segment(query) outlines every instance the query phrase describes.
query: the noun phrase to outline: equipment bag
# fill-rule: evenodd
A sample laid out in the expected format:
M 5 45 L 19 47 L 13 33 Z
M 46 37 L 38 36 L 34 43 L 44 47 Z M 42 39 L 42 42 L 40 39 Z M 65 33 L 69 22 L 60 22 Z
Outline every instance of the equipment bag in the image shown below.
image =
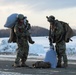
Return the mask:
M 64 33 L 64 38 L 65 42 L 69 42 L 70 38 L 74 36 L 74 33 L 72 29 L 69 25 L 68 23 L 61 21 L 60 22 L 63 26 L 65 32 Z
M 15 44 L 16 40 L 16 34 L 14 32 L 14 27 L 13 27 L 11 28 L 10 29 L 10 36 L 8 41 L 9 43 L 14 42 Z
M 35 62 L 33 65 L 32 63 L 33 68 L 51 68 L 51 64 L 48 62 L 39 61 Z
M 54 49 L 50 48 L 46 53 L 44 60 L 44 62 L 49 62 L 51 64 L 51 68 L 56 68 L 57 64 L 57 62 L 56 51 Z
M 17 19 L 17 15 L 19 14 L 15 13 L 10 15 L 9 15 L 4 26 L 4 27 L 11 28 L 14 26 Z

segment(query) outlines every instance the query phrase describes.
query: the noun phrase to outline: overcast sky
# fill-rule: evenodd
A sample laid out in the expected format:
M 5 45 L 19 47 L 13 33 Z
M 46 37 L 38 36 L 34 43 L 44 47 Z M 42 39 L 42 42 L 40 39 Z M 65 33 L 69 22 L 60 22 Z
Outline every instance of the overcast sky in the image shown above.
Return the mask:
M 46 28 L 50 29 L 49 28 L 49 23 L 47 21 L 46 16 L 54 15 L 56 18 L 56 19 L 66 21 L 64 22 L 68 22 L 71 27 L 76 29 L 75 26 L 76 28 L 76 0 L 0 0 L 0 19 L 1 17 L 0 22 L 0 29 L 3 29 L 4 27 L 4 25 L 8 16 L 11 14 L 15 13 L 19 13 L 20 15 L 20 13 L 25 15 L 33 27 L 34 26 L 40 26 Z

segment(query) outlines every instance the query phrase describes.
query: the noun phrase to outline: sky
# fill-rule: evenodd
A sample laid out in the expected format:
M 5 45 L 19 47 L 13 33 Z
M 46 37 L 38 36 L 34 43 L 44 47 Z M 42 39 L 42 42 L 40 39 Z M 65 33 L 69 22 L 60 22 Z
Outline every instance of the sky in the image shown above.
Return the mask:
M 64 21 L 68 23 L 69 23 L 69 24 L 72 28 L 76 29 L 76 24 L 75 26 L 76 22 L 76 0 L 0 0 L 0 19 L 1 17 L 0 22 L 0 29 L 5 29 L 4 25 L 8 16 L 14 13 L 22 14 L 28 17 L 26 18 L 28 19 L 30 24 L 32 25 L 30 26 L 38 26 L 43 27 L 49 29 L 49 23 L 47 21 L 46 16 L 50 16 L 51 15 L 55 16 L 56 19 Z

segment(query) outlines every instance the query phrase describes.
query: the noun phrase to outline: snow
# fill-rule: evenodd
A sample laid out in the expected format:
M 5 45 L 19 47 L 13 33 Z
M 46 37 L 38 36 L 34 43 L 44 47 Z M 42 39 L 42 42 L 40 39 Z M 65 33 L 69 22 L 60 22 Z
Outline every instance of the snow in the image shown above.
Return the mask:
M 33 55 L 34 56 L 45 56 L 47 50 L 48 52 L 49 48 L 49 43 L 48 36 L 44 36 L 46 37 L 32 37 L 32 38 L 35 42 L 35 44 L 30 44 L 29 42 L 29 56 Z M 10 53 L 15 54 L 16 52 L 17 44 L 15 43 L 8 43 L 8 37 L 6 38 L 0 38 L 0 51 L 1 55 L 0 55 L 1 57 L 2 53 Z M 68 57 L 68 59 L 72 59 L 76 60 L 75 55 L 76 57 L 76 36 L 75 36 L 71 38 L 73 41 L 71 41 L 68 43 L 66 43 L 66 50 L 67 48 L 66 52 Z
M 0 75 L 34 75 L 32 74 L 23 74 L 15 72 L 8 72 L 0 71 Z M 6 71 L 9 69 L 4 69 Z

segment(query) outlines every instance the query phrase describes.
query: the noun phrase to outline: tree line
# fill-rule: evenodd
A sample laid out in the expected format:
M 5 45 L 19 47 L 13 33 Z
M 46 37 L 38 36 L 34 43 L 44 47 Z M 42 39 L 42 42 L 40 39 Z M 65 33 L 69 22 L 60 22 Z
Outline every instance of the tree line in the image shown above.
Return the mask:
M 29 31 L 32 37 L 33 36 L 48 36 L 49 30 L 45 28 L 36 26 L 32 26 L 30 30 Z M 0 37 L 9 37 L 10 35 L 10 29 L 1 29 L 0 32 Z
M 48 36 L 49 34 L 49 30 L 45 28 L 37 26 L 32 26 L 30 30 L 29 31 L 32 37 L 33 36 Z M 10 29 L 1 29 L 0 32 L 0 37 L 9 37 L 10 35 Z M 76 36 L 76 30 L 74 28 L 73 30 Z

